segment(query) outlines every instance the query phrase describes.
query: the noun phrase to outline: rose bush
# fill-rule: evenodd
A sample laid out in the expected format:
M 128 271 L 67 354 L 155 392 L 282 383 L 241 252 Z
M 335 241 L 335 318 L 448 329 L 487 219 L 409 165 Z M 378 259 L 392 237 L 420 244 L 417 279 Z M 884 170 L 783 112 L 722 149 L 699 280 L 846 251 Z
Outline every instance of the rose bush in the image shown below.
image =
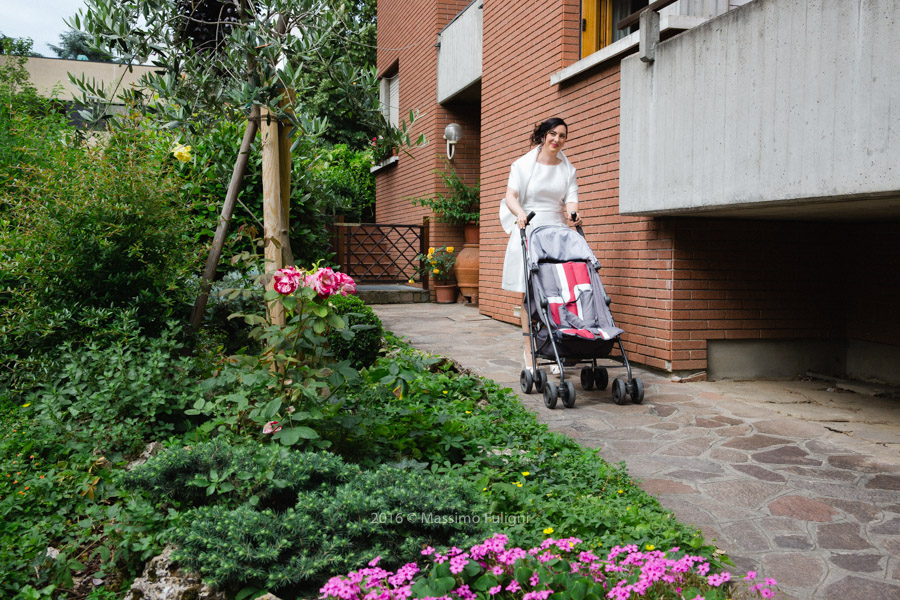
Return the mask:
M 326 298 L 338 294 L 344 296 L 357 293 L 356 283 L 351 277 L 343 273 L 334 271 L 330 268 L 324 267 L 308 272 L 302 271 L 293 265 L 274 272 L 273 278 L 273 287 L 279 293 L 286 296 L 292 294 L 302 285 L 315 291 L 319 297 Z

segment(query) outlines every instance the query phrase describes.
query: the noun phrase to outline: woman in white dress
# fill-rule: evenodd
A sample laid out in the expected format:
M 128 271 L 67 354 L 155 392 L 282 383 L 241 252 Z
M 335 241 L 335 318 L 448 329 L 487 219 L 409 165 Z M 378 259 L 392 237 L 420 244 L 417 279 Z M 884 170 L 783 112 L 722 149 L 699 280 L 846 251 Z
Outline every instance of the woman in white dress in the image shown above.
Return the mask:
M 507 211 L 501 206 L 501 221 L 506 232 L 510 234 L 503 267 L 502 289 L 520 293 L 524 302 L 525 282 L 523 260 L 519 230 L 526 228 L 527 215 L 532 211 L 536 213 L 527 228 L 545 225 L 582 225 L 581 217 L 572 222 L 571 213 L 577 213 L 578 196 L 575 169 L 561 151 L 567 140 L 567 125 L 562 119 L 553 117 L 537 125 L 531 137 L 534 148 L 512 164 L 510 176 L 504 200 Z M 528 369 L 532 364 L 530 343 L 526 336 L 524 360 Z M 523 332 L 529 332 L 528 315 L 523 305 L 521 313 Z

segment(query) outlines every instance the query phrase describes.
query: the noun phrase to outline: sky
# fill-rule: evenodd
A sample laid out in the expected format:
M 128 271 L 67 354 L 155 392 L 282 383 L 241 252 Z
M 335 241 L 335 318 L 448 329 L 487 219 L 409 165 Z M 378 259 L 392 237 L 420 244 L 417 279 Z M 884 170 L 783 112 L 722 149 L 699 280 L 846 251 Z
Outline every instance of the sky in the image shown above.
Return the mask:
M 56 54 L 49 48 L 48 44 L 59 45 L 59 35 L 69 29 L 63 20 L 74 15 L 79 9 L 84 8 L 84 0 L 0 0 L 0 31 L 7 36 L 16 38 L 29 37 L 34 41 L 34 51 L 46 57 L 55 58 Z

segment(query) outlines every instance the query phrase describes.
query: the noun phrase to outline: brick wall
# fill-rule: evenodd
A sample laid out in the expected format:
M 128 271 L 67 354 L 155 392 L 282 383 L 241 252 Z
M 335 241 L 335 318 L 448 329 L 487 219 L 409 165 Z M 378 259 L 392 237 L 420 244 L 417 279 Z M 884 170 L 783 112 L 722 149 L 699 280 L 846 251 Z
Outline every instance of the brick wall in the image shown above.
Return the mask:
M 652 219 L 623 217 L 618 214 L 619 68 L 615 61 L 590 71 L 586 76 L 558 87 L 549 85 L 550 75 L 578 59 L 578 23 L 580 7 L 579 2 L 486 2 L 484 6 L 482 152 L 482 199 L 480 312 L 507 322 L 518 322 L 512 313 L 520 297 L 500 290 L 503 261 L 508 237 L 501 229 L 496 215 L 508 181 L 510 164 L 529 149 L 529 138 L 535 124 L 551 116 L 559 116 L 569 124 L 569 140 L 564 151 L 577 169 L 581 213 L 586 221 L 585 235 L 604 267 L 600 274 L 614 302 L 613 309 L 617 324 L 629 332 L 624 341 L 631 360 L 665 369 L 671 353 L 671 300 L 672 232 Z
M 441 180 L 436 171 L 443 169 L 446 147 L 442 137 L 445 126 L 453 121 L 463 126 L 464 138 L 457 146 L 452 164 L 466 182 L 471 184 L 476 180 L 480 155 L 478 143 L 479 117 L 478 106 L 441 107 L 436 101 L 437 36 L 443 27 L 469 4 L 465 1 L 405 0 L 380 0 L 378 4 L 378 54 L 377 67 L 379 74 L 398 65 L 400 117 L 405 120 L 412 109 L 420 114 L 411 130 L 413 141 L 423 132 L 427 139 L 427 145 L 406 152 L 400 151 L 397 164 L 376 172 L 376 220 L 380 223 L 405 224 L 421 224 L 424 216 L 433 216 L 430 209 L 414 205 L 409 198 L 432 197 L 441 187 Z M 429 246 L 449 245 L 462 246 L 463 238 L 462 228 L 439 223 L 431 219 Z

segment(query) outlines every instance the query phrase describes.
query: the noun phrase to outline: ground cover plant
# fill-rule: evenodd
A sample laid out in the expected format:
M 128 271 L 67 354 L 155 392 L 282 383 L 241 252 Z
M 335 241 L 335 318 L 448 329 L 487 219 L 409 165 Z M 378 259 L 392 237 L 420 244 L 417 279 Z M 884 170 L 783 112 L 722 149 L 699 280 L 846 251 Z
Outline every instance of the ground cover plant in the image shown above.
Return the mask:
M 719 600 L 741 597 L 773 598 L 777 582 L 769 578 L 757 582 L 757 573 L 751 571 L 744 576 L 740 588 L 733 583 L 730 572 L 708 575 L 711 566 L 703 557 L 689 554 L 676 547 L 664 552 L 649 544 L 642 550 L 635 545 L 613 546 L 605 558 L 586 548 L 579 538 L 547 538 L 540 545 L 527 550 L 517 547 L 507 548 L 508 536 L 497 534 L 467 550 L 453 548 L 445 554 L 428 547 L 420 553 L 432 562 L 421 569 L 416 562 L 408 563 L 393 573 L 379 566 L 379 558 L 374 559 L 365 567 L 331 579 L 320 591 L 322 600 L 360 600 L 364 598 L 459 598 L 467 600 L 524 598 L 523 600 L 570 599 L 598 600 L 603 597 L 621 600 L 636 597 L 661 599 Z

